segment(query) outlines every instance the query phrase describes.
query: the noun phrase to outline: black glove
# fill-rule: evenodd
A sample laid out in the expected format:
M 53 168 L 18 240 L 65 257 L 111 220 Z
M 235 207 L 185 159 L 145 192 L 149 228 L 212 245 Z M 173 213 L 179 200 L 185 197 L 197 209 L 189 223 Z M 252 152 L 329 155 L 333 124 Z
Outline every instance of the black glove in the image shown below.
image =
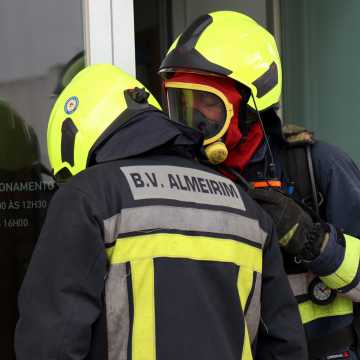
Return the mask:
M 273 220 L 275 224 L 280 246 L 287 252 L 294 255 L 297 261 L 306 260 L 313 260 L 320 254 L 322 245 L 326 234 L 329 230 L 324 223 L 313 223 L 311 218 L 294 200 L 282 193 L 273 190 L 259 189 L 250 189 L 247 193 L 252 198 L 266 211 Z

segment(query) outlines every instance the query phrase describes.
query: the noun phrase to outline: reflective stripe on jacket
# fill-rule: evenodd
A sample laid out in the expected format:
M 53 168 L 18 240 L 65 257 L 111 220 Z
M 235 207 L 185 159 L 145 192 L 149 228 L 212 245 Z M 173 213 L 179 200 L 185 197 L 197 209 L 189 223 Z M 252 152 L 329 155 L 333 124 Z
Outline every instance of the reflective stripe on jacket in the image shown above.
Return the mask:
M 306 344 L 299 314 L 281 263 L 281 255 L 272 221 L 252 199 L 228 179 L 194 161 L 178 156 L 144 155 L 129 159 L 112 161 L 94 166 L 78 174 L 57 192 L 53 199 L 45 224 L 19 297 L 20 317 L 16 333 L 16 351 L 18 360 L 49 359 L 169 360 L 196 359 L 200 360 L 270 358 L 278 360 L 293 359 L 306 360 Z M 103 289 L 106 297 L 102 301 Z
M 119 167 L 123 175 L 119 178 L 122 184 L 127 183 L 130 188 L 122 186 L 122 192 L 130 192 L 136 200 L 127 202 L 121 212 L 104 221 L 105 242 L 110 261 L 110 266 L 105 287 L 107 303 L 107 323 L 109 335 L 109 359 L 126 358 L 129 350 L 128 343 L 119 342 L 119 337 L 131 341 L 132 359 L 156 359 L 156 352 L 162 351 L 171 341 L 170 333 L 175 333 L 173 326 L 184 327 L 182 333 L 188 337 L 192 332 L 195 337 L 197 329 L 204 333 L 203 325 L 186 324 L 178 318 L 186 319 L 191 311 L 208 318 L 206 322 L 222 323 L 221 329 L 231 326 L 236 329 L 240 347 L 232 345 L 231 352 L 238 353 L 242 359 L 251 359 L 251 346 L 256 336 L 260 318 L 260 304 L 262 261 L 262 251 L 267 235 L 260 227 L 257 220 L 246 217 L 246 210 L 239 191 L 233 183 L 224 177 L 201 170 L 171 166 L 140 165 Z M 209 285 L 220 268 L 223 278 L 219 292 L 228 288 L 229 298 L 223 298 L 219 306 L 228 306 L 238 318 L 234 321 L 221 317 L 221 310 L 209 299 L 220 296 Z M 168 357 L 186 355 L 179 342 L 173 340 L 171 353 L 167 352 Z M 202 299 L 197 308 L 194 303 L 184 304 L 195 296 Z M 187 284 L 173 271 L 186 273 Z M 235 292 L 241 298 L 237 305 L 232 303 Z M 137 201 L 146 200 L 147 205 L 138 206 Z M 226 337 L 235 340 L 232 334 L 227 333 Z M 203 302 L 208 304 L 205 312 L 202 306 Z M 213 328 L 213 335 L 222 336 Z M 197 352 L 203 346 L 199 341 Z M 247 321 L 245 325 L 242 313 Z M 224 347 L 218 342 L 217 347 Z M 128 303 L 132 298 L 133 304 Z

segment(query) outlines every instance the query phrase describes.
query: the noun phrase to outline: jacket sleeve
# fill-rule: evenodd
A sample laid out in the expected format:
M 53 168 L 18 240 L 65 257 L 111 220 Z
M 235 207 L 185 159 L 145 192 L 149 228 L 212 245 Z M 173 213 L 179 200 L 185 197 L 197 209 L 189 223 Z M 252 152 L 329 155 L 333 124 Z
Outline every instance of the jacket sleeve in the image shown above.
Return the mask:
M 327 196 L 326 211 L 327 221 L 331 224 L 335 225 L 345 233 L 354 237 L 360 238 L 360 172 L 357 166 L 349 156 L 336 147 L 323 141 L 317 141 L 314 147 L 313 156 L 315 171 L 323 191 Z
M 298 360 L 305 360 L 308 358 L 305 334 L 301 320 L 297 303 L 291 289 L 283 267 L 282 258 L 273 222 L 270 231 L 265 247 L 263 261 L 263 272 L 261 296 L 261 316 L 258 333 L 257 344 L 252 344 L 257 348 L 255 359 L 260 360 L 268 359 L 275 360 L 283 360 L 287 359 Z
M 102 303 L 101 298 L 108 265 L 108 259 L 102 240 L 103 226 L 100 212 L 89 197 L 81 191 L 66 186 L 57 191 L 51 202 L 46 220 L 30 263 L 29 268 L 19 294 L 19 308 L 20 316 L 15 335 L 15 349 L 18 360 L 37 360 L 41 359 L 54 360 L 84 359 L 90 347 L 91 333 L 91 326 L 98 317 L 101 311 Z
M 355 302 L 360 302 L 360 272 L 359 268 L 360 254 L 360 240 L 351 236 L 343 234 L 340 229 L 330 225 L 330 234 L 325 246 L 320 255 L 314 261 L 303 261 L 303 265 L 310 271 L 320 278 L 327 286 L 333 289 L 340 295 Z
M 310 262 L 303 261 L 303 265 L 321 279 L 326 285 L 335 290 L 340 295 L 355 302 L 360 302 L 360 270 L 359 266 L 360 254 L 360 231 L 360 170 L 348 155 L 332 145 L 322 141 L 316 141 L 313 155 L 315 170 L 323 191 L 327 194 L 326 216 L 328 222 L 337 226 L 331 226 L 329 238 L 321 254 L 314 260 Z

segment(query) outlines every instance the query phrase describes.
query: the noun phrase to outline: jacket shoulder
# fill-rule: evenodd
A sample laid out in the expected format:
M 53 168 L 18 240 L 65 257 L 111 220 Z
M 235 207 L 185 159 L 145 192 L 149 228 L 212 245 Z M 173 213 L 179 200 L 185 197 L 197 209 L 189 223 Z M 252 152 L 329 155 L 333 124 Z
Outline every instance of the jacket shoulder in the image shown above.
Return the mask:
M 320 162 L 325 166 L 331 166 L 333 162 L 342 159 L 346 160 L 351 158 L 348 155 L 339 148 L 325 141 L 321 140 L 316 140 L 316 141 L 313 148 L 313 155 L 314 161 Z
M 342 175 L 343 172 L 346 179 L 346 173 L 352 172 L 350 173 L 356 174 L 356 178 L 360 176 L 360 173 L 358 168 L 354 161 L 350 157 L 350 156 L 343 151 L 337 147 L 325 141 L 317 140 L 315 143 L 313 150 L 313 160 L 315 171 L 319 179 L 325 185 L 325 181 L 330 181 L 330 176 L 332 177 L 333 170 L 336 168 L 336 174 L 339 176 L 344 176 Z

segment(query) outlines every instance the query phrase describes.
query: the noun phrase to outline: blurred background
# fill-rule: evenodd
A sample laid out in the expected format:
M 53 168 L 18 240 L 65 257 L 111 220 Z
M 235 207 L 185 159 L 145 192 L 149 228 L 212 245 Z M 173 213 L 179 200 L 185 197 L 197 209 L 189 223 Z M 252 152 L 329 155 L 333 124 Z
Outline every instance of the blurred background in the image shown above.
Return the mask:
M 0 359 L 14 360 L 13 335 L 18 315 L 16 298 L 45 218 L 49 202 L 56 189 L 52 179 L 46 141 L 47 122 L 57 97 L 74 76 L 89 63 L 93 64 L 104 55 L 95 42 L 112 46 L 112 54 L 109 61 L 117 65 L 117 56 L 130 63 L 136 76 L 153 94 L 166 111 L 166 106 L 157 69 L 172 43 L 195 18 L 205 13 L 222 10 L 237 11 L 248 15 L 274 35 L 278 46 L 283 68 L 283 92 L 280 113 L 284 123 L 301 126 L 316 133 L 316 138 L 331 142 L 347 153 L 360 165 L 360 155 L 357 145 L 360 122 L 356 119 L 357 94 L 360 75 L 357 64 L 360 54 L 359 36 L 360 26 L 357 16 L 360 12 L 360 2 L 356 0 L 339 1 L 333 0 L 221 0 L 108 0 L 64 0 L 60 1 L 34 0 L 26 2 L 21 0 L 8 0 L 0 2 L 0 249 Z M 103 15 L 96 11 L 98 5 L 108 5 L 109 20 L 97 21 Z M 117 46 L 117 39 L 127 39 L 130 47 Z

